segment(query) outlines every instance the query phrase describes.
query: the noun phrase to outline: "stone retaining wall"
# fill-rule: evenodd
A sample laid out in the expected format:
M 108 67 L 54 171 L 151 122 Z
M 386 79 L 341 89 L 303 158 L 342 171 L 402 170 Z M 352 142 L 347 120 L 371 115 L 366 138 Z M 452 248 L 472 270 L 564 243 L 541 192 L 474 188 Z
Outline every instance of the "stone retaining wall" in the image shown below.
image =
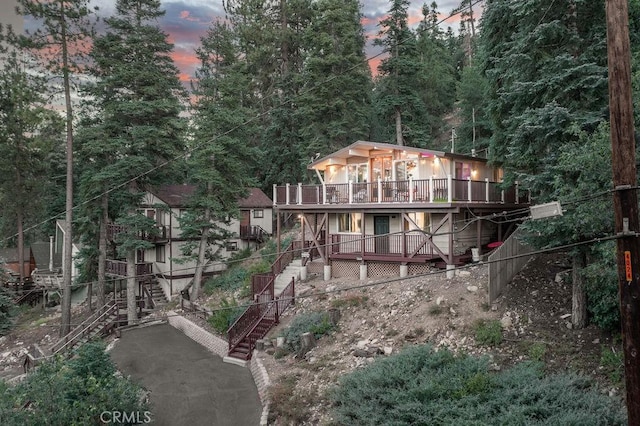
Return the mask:
M 196 324 L 173 311 L 169 311 L 167 315 L 168 324 L 181 331 L 188 337 L 205 347 L 211 352 L 223 358 L 227 356 L 228 348 L 228 343 L 223 339 L 207 331 Z M 268 390 L 270 383 L 269 377 L 265 367 L 257 356 L 253 356 L 248 365 L 256 385 L 263 408 L 260 425 L 266 425 L 269 411 Z

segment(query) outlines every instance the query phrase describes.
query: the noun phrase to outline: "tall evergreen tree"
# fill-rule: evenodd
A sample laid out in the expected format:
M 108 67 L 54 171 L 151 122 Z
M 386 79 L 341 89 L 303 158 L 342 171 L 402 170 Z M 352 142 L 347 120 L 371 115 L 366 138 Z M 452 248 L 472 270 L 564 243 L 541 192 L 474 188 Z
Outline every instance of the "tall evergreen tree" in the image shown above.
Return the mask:
M 70 331 L 71 313 L 73 222 L 73 135 L 73 124 L 74 116 L 71 98 L 72 92 L 72 75 L 78 68 L 86 54 L 86 44 L 92 35 L 91 12 L 88 0 L 55 0 L 44 2 L 37 0 L 17 0 L 19 5 L 18 12 L 26 16 L 31 16 L 42 24 L 39 29 L 32 33 L 27 32 L 22 41 L 34 51 L 49 71 L 62 80 L 66 126 L 66 191 L 65 214 L 65 235 L 63 255 L 63 280 L 62 313 L 60 335 L 65 335 Z
M 369 121 L 371 114 L 371 100 L 370 96 L 372 87 L 371 75 L 364 51 L 365 40 L 358 0 L 319 0 L 314 5 L 314 17 L 304 33 L 305 53 L 306 57 L 302 77 L 304 87 L 296 102 L 298 106 L 303 139 L 301 149 L 303 162 L 302 167 L 306 166 L 307 161 L 318 153 L 326 155 L 346 146 L 356 140 L 369 138 Z
M 188 161 L 188 180 L 198 186 L 197 190 L 190 200 L 188 212 L 179 219 L 183 238 L 199 238 L 198 245 L 186 243 L 182 247 L 182 254 L 196 258 L 196 269 L 190 296 L 192 301 L 197 299 L 204 269 L 209 261 L 219 259 L 218 252 L 231 236 L 226 224 L 233 219 L 239 219 L 238 201 L 248 194 L 247 188 L 255 183 L 249 172 L 251 163 L 255 158 L 255 150 L 246 141 L 255 132 L 252 128 L 252 102 L 253 94 L 250 89 L 252 76 L 247 72 L 247 65 L 241 58 L 234 33 L 226 23 L 215 22 L 202 41 L 202 47 L 196 50 L 202 65 L 197 73 L 198 83 L 194 91 L 198 100 L 194 108 L 194 121 L 193 149 Z
M 25 236 L 25 224 L 29 218 L 33 218 L 32 223 L 44 218 L 39 216 L 46 193 L 46 186 L 43 182 L 49 174 L 49 155 L 58 148 L 57 144 L 62 131 L 61 121 L 56 113 L 47 108 L 46 83 L 44 78 L 27 72 L 27 65 L 20 59 L 23 53 L 16 48 L 12 48 L 3 52 L 2 69 L 0 76 L 0 172 L 4 178 L 0 183 L 0 197 L 3 207 L 0 228 L 4 237 L 17 247 L 19 265 L 25 264 L 24 258 Z M 24 283 L 24 271 L 20 267 L 19 280 Z M 10 32 L 4 42 L 15 40 Z
M 531 190 L 537 203 L 557 199 L 576 184 L 576 170 L 571 170 L 572 178 L 557 180 L 565 175 L 557 169 L 562 154 L 581 139 L 588 139 L 607 118 L 607 95 L 606 32 L 604 4 L 600 2 L 536 0 L 521 2 L 494 0 L 488 2 L 484 12 L 482 30 L 483 66 L 488 79 L 492 96 L 490 107 L 494 126 L 491 147 L 492 160 L 504 164 L 508 180 L 518 180 Z M 540 245 L 560 239 L 566 243 L 580 241 L 602 230 L 596 219 L 583 217 L 591 226 L 571 227 L 570 218 L 562 219 L 566 226 L 553 227 L 545 223 L 533 223 L 529 226 L 536 229 L 534 243 Z M 576 327 L 583 327 L 586 321 L 582 282 L 577 278 L 574 282 L 574 303 L 573 322 Z M 574 277 L 580 277 L 585 257 L 585 250 L 575 250 L 574 255 Z M 577 171 L 588 173 L 580 164 Z
M 382 28 L 373 44 L 382 47 L 388 55 L 381 62 L 378 68 L 378 76 L 376 80 L 374 101 L 378 120 L 382 125 L 376 132 L 376 137 L 385 140 L 392 140 L 399 145 L 426 146 L 429 137 L 426 110 L 420 90 L 416 85 L 420 81 L 422 68 L 419 59 L 416 43 L 416 36 L 408 26 L 408 17 L 407 10 L 410 2 L 406 0 L 393 0 L 387 17 L 380 22 Z
M 98 115 L 92 137 L 87 139 L 82 149 L 95 154 L 95 162 L 84 177 L 90 180 L 102 191 L 106 188 L 118 203 L 119 210 L 116 221 L 124 225 L 128 232 L 120 234 L 120 255 L 127 257 L 127 282 L 128 318 L 130 323 L 136 320 L 135 297 L 136 278 L 135 273 L 136 251 L 150 247 L 150 243 L 139 236 L 153 234 L 154 221 L 135 211 L 144 190 L 151 184 L 159 184 L 176 177 L 171 175 L 176 163 L 172 161 L 184 153 L 184 139 L 185 119 L 179 117 L 185 102 L 185 91 L 178 79 L 178 71 L 170 56 L 173 47 L 167 40 L 167 35 L 161 30 L 157 21 L 164 13 L 158 0 L 117 0 L 116 15 L 105 20 L 107 29 L 105 34 L 96 38 L 91 54 L 95 64 L 94 72 L 99 81 L 89 90 L 96 99 Z M 107 205 L 104 199 L 98 207 L 103 218 Z M 98 168 L 101 173 L 93 174 Z M 116 185 L 112 182 L 117 175 Z

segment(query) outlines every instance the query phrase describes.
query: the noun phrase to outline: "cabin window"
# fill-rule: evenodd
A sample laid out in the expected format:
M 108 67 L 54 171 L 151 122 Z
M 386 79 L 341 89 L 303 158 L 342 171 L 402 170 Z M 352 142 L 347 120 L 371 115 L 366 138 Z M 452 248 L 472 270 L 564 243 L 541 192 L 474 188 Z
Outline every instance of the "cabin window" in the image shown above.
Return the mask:
M 431 214 L 423 212 L 412 212 L 406 214 L 412 220 L 405 220 L 404 231 L 415 231 L 417 230 L 426 232 L 430 232 L 431 224 Z
M 238 246 L 236 241 L 230 241 L 226 243 L 226 250 L 229 251 L 238 251 Z
M 357 233 L 361 232 L 362 227 L 361 213 L 339 213 L 338 216 L 338 232 L 353 233 Z
M 398 160 L 394 162 L 394 175 L 396 181 L 408 180 L 411 178 L 415 178 L 416 160 Z
M 385 157 L 374 157 L 372 160 L 372 177 L 373 181 L 381 180 L 383 181 L 387 181 L 392 179 L 392 157 Z
M 253 212 L 253 217 L 256 218 L 263 218 L 264 216 L 264 210 L 262 209 L 255 209 Z
M 165 246 L 161 245 L 157 246 L 156 247 L 156 262 L 163 263 L 166 261 L 166 250 Z
M 362 164 L 350 164 L 347 169 L 348 175 L 348 181 L 355 183 L 366 182 L 368 177 L 368 166 L 367 162 Z
M 456 162 L 455 165 L 455 178 L 458 179 L 467 179 L 471 177 L 472 175 L 472 163 Z

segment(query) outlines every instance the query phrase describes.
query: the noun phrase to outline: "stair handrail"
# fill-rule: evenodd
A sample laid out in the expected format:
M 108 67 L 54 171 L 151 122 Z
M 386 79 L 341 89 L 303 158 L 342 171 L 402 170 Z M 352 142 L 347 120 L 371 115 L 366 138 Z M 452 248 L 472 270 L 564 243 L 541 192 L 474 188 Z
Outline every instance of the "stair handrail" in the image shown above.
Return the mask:
M 156 305 L 151 293 L 150 288 L 152 284 L 150 283 L 144 283 L 141 285 L 141 289 L 143 294 L 143 301 L 144 299 L 145 295 L 149 303 L 151 309 L 155 309 Z
M 51 348 L 52 354 L 56 354 L 60 352 L 70 344 L 78 340 L 79 336 L 83 336 L 87 330 L 91 331 L 95 326 L 95 324 L 102 320 L 106 316 L 110 315 L 114 309 L 118 313 L 118 305 L 116 301 L 110 300 L 77 327 L 57 341 Z M 63 344 L 59 347 L 56 347 L 61 343 Z
M 294 245 L 293 240 L 280 254 L 276 259 L 271 266 L 271 271 L 274 276 L 279 275 L 293 259 Z
M 246 310 L 240 315 L 228 329 L 227 332 L 230 352 L 247 335 L 247 331 L 255 327 L 257 322 L 259 322 L 264 310 L 268 309 L 267 305 L 269 300 L 273 300 L 274 297 L 272 289 L 267 301 L 262 298 L 270 288 L 269 284 L 263 288 L 261 292 L 254 296 L 254 303 L 248 306 Z M 255 303 L 256 300 L 260 300 L 262 303 Z

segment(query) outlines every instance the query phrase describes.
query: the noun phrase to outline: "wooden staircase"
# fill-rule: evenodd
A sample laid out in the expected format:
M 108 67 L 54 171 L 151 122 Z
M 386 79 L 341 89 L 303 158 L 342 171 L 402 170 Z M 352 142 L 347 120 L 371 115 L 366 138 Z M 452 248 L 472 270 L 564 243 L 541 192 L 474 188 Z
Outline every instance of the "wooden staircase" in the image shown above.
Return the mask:
M 50 347 L 51 355 L 68 352 L 77 346 L 104 335 L 108 334 L 114 330 L 119 326 L 125 324 L 127 320 L 126 311 L 126 300 L 122 301 L 111 300 L 98 309 L 78 326 Z
M 228 357 L 243 361 L 249 360 L 256 345 L 256 341 L 264 337 L 279 321 L 280 315 L 291 305 L 295 303 L 295 285 L 296 277 L 292 277 L 291 281 L 283 288 L 276 290 L 275 284 L 277 276 L 281 274 L 293 259 L 294 255 L 294 247 L 293 242 L 276 260 L 271 267 L 271 273 L 252 275 L 251 280 L 253 302 L 227 331 L 229 347 Z

